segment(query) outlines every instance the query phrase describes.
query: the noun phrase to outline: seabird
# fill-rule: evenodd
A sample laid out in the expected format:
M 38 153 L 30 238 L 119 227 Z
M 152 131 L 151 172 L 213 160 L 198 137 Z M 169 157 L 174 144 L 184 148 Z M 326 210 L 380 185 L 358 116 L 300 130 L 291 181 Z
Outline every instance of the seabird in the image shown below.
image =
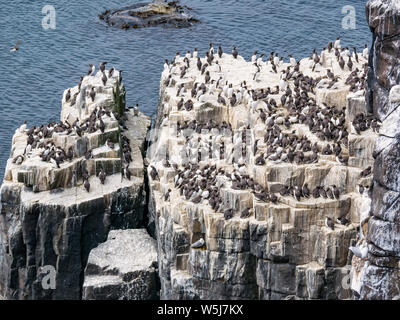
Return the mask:
M 247 218 L 252 214 L 253 209 L 249 208 L 244 209 L 241 213 L 241 216 L 240 216 L 242 219 Z
M 99 67 L 100 70 L 103 74 L 105 70 L 105 64 L 106 66 L 107 62 L 102 62 Z
M 233 209 L 227 209 L 226 211 L 225 209 L 224 216 L 225 220 L 229 220 L 229 219 L 233 218 L 234 212 L 233 214 Z
M 344 216 L 339 218 L 338 217 L 337 222 L 342 225 L 346 225 L 349 224 L 350 221 Z
M 18 40 L 14 47 L 13 46 L 10 50 L 10 52 L 14 52 L 19 50 L 19 45 L 21 42 L 22 41 Z
M 171 188 L 170 190 L 169 188 L 164 196 L 164 201 L 169 201 L 170 197 Z
M 233 57 L 236 59 L 237 59 L 238 53 L 236 46 L 234 46 L 232 52 Z
M 103 170 L 102 168 L 99 173 L 99 177 L 101 184 L 102 184 L 104 185 L 106 177 L 106 174 Z
M 203 247 L 205 243 L 205 240 L 202 238 L 201 238 L 190 246 L 192 247 L 190 248 L 194 248 L 195 249 Z
M 332 187 L 332 191 L 335 198 L 338 199 L 339 199 L 340 195 L 339 189 L 335 186 L 337 185 L 333 185 Z
M 93 75 L 95 70 L 95 66 L 93 64 L 89 64 L 89 68 L 90 67 L 87 73 L 88 76 L 92 76 Z
M 368 254 L 368 248 L 367 243 L 365 243 L 361 245 L 351 246 L 350 245 L 349 250 L 352 251 L 355 256 L 359 258 L 363 259 L 367 258 Z
M 92 87 L 90 92 L 90 96 L 92 100 L 92 102 L 94 102 L 95 96 L 96 94 L 94 90 L 94 87 Z
M 360 177 L 365 177 L 369 176 L 372 172 L 372 169 L 370 165 L 369 167 L 368 167 L 360 173 Z
M 71 91 L 69 88 L 68 90 L 65 97 L 65 101 L 68 102 L 69 102 L 69 101 L 71 97 Z
M 105 73 L 103 72 L 102 80 L 103 86 L 105 86 L 107 82 L 107 77 Z
M 84 186 L 87 192 L 89 192 L 90 188 L 90 184 L 88 180 L 86 179 L 84 182 Z
M 332 219 L 328 217 L 326 217 L 325 222 L 325 226 L 333 230 L 334 230 L 334 223 Z
M 219 45 L 218 50 L 218 54 L 219 58 L 222 58 L 223 53 L 221 45 Z
M 129 169 L 129 165 L 128 164 L 125 168 L 125 175 L 128 180 L 130 180 L 131 176 L 131 173 Z
M 150 166 L 151 168 L 150 175 L 153 181 L 154 180 L 160 180 L 159 177 L 158 173 L 155 167 L 154 166 Z
M 114 143 L 109 139 L 108 138 L 106 142 L 107 146 L 111 149 L 114 149 Z
M 341 45 L 340 44 L 340 37 L 337 37 L 334 43 L 334 48 L 336 49 L 340 49 Z

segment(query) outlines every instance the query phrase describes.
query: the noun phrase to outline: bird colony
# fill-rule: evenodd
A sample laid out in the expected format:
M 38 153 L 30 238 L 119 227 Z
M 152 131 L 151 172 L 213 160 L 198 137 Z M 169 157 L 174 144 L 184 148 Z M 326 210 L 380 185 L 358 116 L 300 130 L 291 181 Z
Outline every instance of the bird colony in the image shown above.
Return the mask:
M 128 131 L 135 126 L 135 120 L 143 117 L 139 112 L 137 107 L 127 110 L 122 105 L 123 111 L 115 110 L 119 99 L 121 105 L 125 90 L 122 81 L 122 72 L 113 69 L 105 70 L 106 62 L 102 62 L 96 75 L 95 66 L 91 64 L 86 76 L 82 76 L 77 86 L 66 90 L 63 95 L 61 117 L 60 122 L 52 122 L 45 125 L 27 127 L 27 121 L 16 130 L 13 140 L 11 156 L 8 161 L 4 181 L 7 182 L 22 183 L 35 193 L 57 189 L 64 189 L 73 188 L 76 192 L 80 189 L 86 193 L 97 195 L 102 194 L 100 186 L 119 188 L 121 184 L 128 184 L 132 176 L 140 176 L 143 165 L 137 141 L 131 141 L 133 133 Z M 145 119 L 148 126 L 150 120 Z M 79 193 L 83 199 L 84 194 Z
M 315 48 L 310 56 L 299 61 L 291 56 L 284 57 L 275 52 L 265 55 L 256 51 L 248 60 L 240 56 L 236 47 L 229 54 L 211 44 L 205 55 L 195 50 L 184 55 L 177 54 L 171 61 L 166 60 L 161 78 L 160 99 L 155 128 L 155 140 L 148 151 L 150 184 L 160 243 L 160 270 L 163 296 L 182 298 L 194 291 L 201 298 L 268 298 L 292 295 L 312 298 L 315 287 L 314 278 L 306 280 L 305 273 L 332 270 L 338 271 L 348 266 L 353 251 L 360 255 L 360 248 L 370 207 L 369 192 L 372 175 L 374 142 L 381 123 L 366 111 L 364 98 L 368 57 L 367 46 L 359 52 L 354 48 L 342 47 L 339 38 L 318 52 Z M 279 288 L 274 288 L 266 274 L 273 275 L 277 267 L 276 260 L 285 265 L 288 284 L 278 284 Z M 239 290 L 239 284 L 257 283 L 256 289 Z M 251 280 L 244 277 L 243 272 L 252 273 Z M 173 239 L 178 239 L 178 244 L 171 250 Z M 224 287 L 218 287 L 218 281 L 225 282 Z M 338 286 L 339 280 L 335 280 L 333 286 Z

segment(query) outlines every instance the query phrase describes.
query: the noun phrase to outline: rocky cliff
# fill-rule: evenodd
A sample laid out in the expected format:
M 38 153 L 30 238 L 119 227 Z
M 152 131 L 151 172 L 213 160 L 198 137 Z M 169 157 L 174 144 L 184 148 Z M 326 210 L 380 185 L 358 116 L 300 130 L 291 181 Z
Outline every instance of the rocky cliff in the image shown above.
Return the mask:
M 369 59 L 369 71 L 368 75 L 369 89 L 367 97 L 369 108 L 382 122 L 382 128 L 377 139 L 374 151 L 375 162 L 374 169 L 371 216 L 368 225 L 366 239 L 368 243 L 368 257 L 363 261 L 354 261 L 354 268 L 358 277 L 356 282 L 361 299 L 400 299 L 400 214 L 398 210 L 400 195 L 400 186 L 399 182 L 400 172 L 399 158 L 400 142 L 399 138 L 400 100 L 400 68 L 398 51 L 400 47 L 400 3 L 395 0 L 376 0 L 368 2 L 366 11 L 369 25 L 373 34 L 373 41 Z
M 9 299 L 80 299 L 85 269 L 91 249 L 105 241 L 110 230 L 143 227 L 146 199 L 144 183 L 144 167 L 142 155 L 145 150 L 145 142 L 150 119 L 133 109 L 125 110 L 125 91 L 119 71 L 107 71 L 83 77 L 79 85 L 64 92 L 60 122 L 30 128 L 25 124 L 18 128 L 13 137 L 12 148 L 0 194 L 0 294 Z M 55 287 L 44 287 L 42 282 L 52 276 L 51 270 L 55 270 Z
M 162 298 L 169 299 L 347 299 L 351 297 L 349 276 L 352 253 L 348 248 L 359 240 L 360 222 L 369 211 L 370 202 L 368 191 L 371 181 L 372 154 L 378 123 L 366 110 L 364 92 L 367 57 L 341 48 L 339 42 L 329 48 L 297 62 L 292 59 L 289 64 L 272 55 L 267 62 L 256 57 L 249 63 L 241 57 L 208 52 L 207 57 L 177 56 L 170 65 L 166 65 L 161 78 L 159 104 L 151 146 L 148 151 L 150 195 L 149 210 L 155 222 Z

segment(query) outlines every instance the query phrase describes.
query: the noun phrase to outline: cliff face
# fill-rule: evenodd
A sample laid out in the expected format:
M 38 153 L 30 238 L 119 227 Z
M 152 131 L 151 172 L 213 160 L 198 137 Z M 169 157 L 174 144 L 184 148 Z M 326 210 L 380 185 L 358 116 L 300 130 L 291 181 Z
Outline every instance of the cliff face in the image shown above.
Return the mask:
M 367 261 L 359 264 L 358 269 L 360 275 L 360 293 L 362 299 L 400 299 L 400 214 L 398 209 L 400 202 L 400 164 L 399 160 L 400 152 L 399 124 L 400 114 L 400 65 L 398 52 L 400 48 L 400 3 L 395 0 L 391 1 L 377 0 L 367 2 L 367 17 L 373 36 L 373 43 L 370 55 L 370 67 L 368 76 L 370 108 L 382 122 L 382 128 L 376 143 L 374 152 L 375 160 L 374 172 L 371 217 L 368 224 L 367 238 L 369 251 Z
M 159 274 L 161 282 L 161 298 L 168 299 L 347 299 L 351 297 L 349 277 L 351 253 L 347 248 L 357 242 L 360 219 L 369 209 L 370 200 L 367 192 L 357 193 L 357 185 L 370 186 L 371 176 L 360 174 L 367 167 L 373 165 L 372 152 L 376 135 L 369 127 L 355 131 L 353 124 L 360 116 L 368 118 L 362 86 L 364 82 L 348 85 L 351 72 L 362 79 L 366 60 L 361 54 L 351 71 L 348 66 L 341 70 L 334 53 L 323 50 L 318 65 L 308 58 L 301 60 L 297 72 L 294 65 L 278 62 L 275 73 L 271 62 L 262 62 L 260 79 L 256 79 L 257 67 L 240 56 L 236 59 L 225 53 L 219 59 L 215 53 L 213 62 L 208 63 L 203 73 L 197 69 L 197 59 L 190 57 L 188 68 L 182 57 L 175 58 L 175 63 L 165 69 L 161 77 L 159 106 L 151 146 L 148 150 L 150 183 L 150 198 L 149 209 L 155 222 L 158 245 Z M 327 150 L 327 144 L 336 145 L 335 141 L 342 146 L 338 154 L 348 160 L 343 163 Z M 339 197 L 320 196 L 319 191 L 331 190 L 333 184 L 339 191 Z M 276 91 L 275 86 L 284 86 L 282 70 L 291 74 L 287 87 Z M 333 82 L 326 78 L 329 71 L 341 78 Z M 334 230 L 324 224 L 327 217 L 333 220 Z M 317 197 L 307 195 L 306 189 L 319 192 Z M 325 126 L 333 133 L 326 136 L 321 132 Z M 347 218 L 349 223 L 337 223 L 336 218 Z M 291 152 L 296 154 L 295 159 L 288 160 Z M 315 153 L 307 147 L 316 144 Z M 322 120 L 330 111 L 329 121 Z M 203 65 L 207 63 L 207 58 L 200 58 Z
M 144 300 L 157 299 L 159 290 L 157 271 L 157 247 L 156 240 L 150 237 L 145 229 L 130 229 L 128 230 L 116 230 L 110 231 L 107 241 L 101 244 L 90 252 L 89 258 L 85 271 L 85 280 L 83 286 L 83 291 L 82 298 L 86 300 Z
M 85 76 L 79 85 L 64 92 L 60 123 L 29 129 L 24 125 L 17 129 L 13 139 L 11 155 L 8 161 L 4 180 L 0 192 L 0 294 L 9 299 L 80 299 L 83 281 L 83 272 L 87 262 L 90 250 L 106 240 L 109 230 L 142 227 L 145 210 L 144 168 L 142 155 L 147 131 L 150 125 L 150 119 L 142 114 L 135 115 L 133 110 L 125 112 L 124 87 L 119 78 L 119 72 L 115 71 L 113 75 L 108 74 L 107 82 L 103 85 L 102 73 L 98 72 L 96 76 Z M 47 274 L 49 266 L 55 269 L 55 289 L 43 287 L 42 281 Z M 98 178 L 104 174 L 104 183 Z M 126 169 L 130 172 L 129 180 Z

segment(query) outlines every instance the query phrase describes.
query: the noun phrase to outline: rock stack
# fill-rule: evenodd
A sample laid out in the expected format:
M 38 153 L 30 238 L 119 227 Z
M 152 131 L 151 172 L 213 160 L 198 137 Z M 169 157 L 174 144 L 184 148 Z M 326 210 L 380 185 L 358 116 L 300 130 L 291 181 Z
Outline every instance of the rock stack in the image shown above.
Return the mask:
M 155 222 L 162 298 L 169 299 L 347 299 L 351 297 L 349 272 L 352 253 L 348 248 L 359 240 L 360 220 L 370 209 L 369 189 L 373 162 L 372 152 L 380 123 L 367 111 L 364 100 L 368 50 L 358 54 L 342 47 L 339 39 L 318 54 L 315 49 L 310 57 L 297 62 L 292 57 L 288 63 L 273 52 L 267 60 L 255 55 L 247 62 L 234 47 L 232 56 L 211 47 L 204 57 L 177 55 L 170 64 L 166 63 L 161 78 L 159 102 L 151 146 L 148 150 L 150 195 L 149 210 Z
M 144 166 L 142 155 L 145 150 L 145 139 L 151 120 L 142 114 L 135 114 L 133 109 L 125 110 L 125 91 L 119 71 L 103 69 L 95 74 L 82 77 L 78 85 L 64 92 L 60 122 L 28 128 L 24 123 L 13 135 L 11 156 L 8 161 L 1 191 L 0 214 L 0 293 L 8 299 L 80 299 L 85 268 L 90 250 L 106 240 L 109 230 L 142 227 L 145 210 Z M 49 267 L 56 271 L 55 288 L 45 288 L 42 283 L 47 274 L 42 272 Z
M 400 80 L 399 76 L 400 66 L 397 53 L 400 47 L 400 3 L 395 0 L 374 0 L 367 3 L 367 18 L 370 28 L 373 33 L 373 45 L 370 51 L 368 80 L 369 84 L 368 99 L 370 111 L 383 123 L 376 142 L 374 153 L 375 160 L 374 171 L 371 215 L 366 232 L 365 243 L 368 250 L 365 250 L 366 257 L 362 258 L 355 257 L 353 261 L 353 268 L 354 274 L 352 286 L 358 293 L 361 299 L 377 299 L 381 300 L 394 299 L 400 300 L 400 215 L 398 210 L 400 186 L 399 180 L 400 174 L 399 156 L 400 152 L 399 130 L 400 112 Z

